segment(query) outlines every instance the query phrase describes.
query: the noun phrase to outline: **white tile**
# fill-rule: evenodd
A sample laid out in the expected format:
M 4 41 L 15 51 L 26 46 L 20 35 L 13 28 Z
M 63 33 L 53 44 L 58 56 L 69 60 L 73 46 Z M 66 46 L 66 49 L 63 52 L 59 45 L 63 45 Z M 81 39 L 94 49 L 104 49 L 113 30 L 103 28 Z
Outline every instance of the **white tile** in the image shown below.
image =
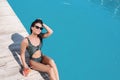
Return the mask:
M 0 7 L 7 6 L 8 6 L 8 2 L 4 1 L 1 1 L 0 3 Z
M 18 25 L 17 26 L 15 25 L 7 25 L 9 26 L 0 25 L 3 27 L 0 27 L 0 31 L 1 29 L 0 34 L 4 34 L 2 35 L 6 34 L 17 33 L 24 33 L 26 31 L 25 28 L 18 28 L 22 26 Z M 9 28 L 11 29 L 8 29 Z
M 8 25 L 20 24 L 20 22 L 16 16 L 0 16 L 0 26 L 2 24 L 3 25 L 7 24 Z
M 11 14 L 11 16 L 15 15 L 11 9 L 7 6 L 2 6 L 4 7 L 0 7 L 0 16 L 10 16 Z
M 6 0 L 0 0 L 0 2 L 4 1 L 8 1 Z

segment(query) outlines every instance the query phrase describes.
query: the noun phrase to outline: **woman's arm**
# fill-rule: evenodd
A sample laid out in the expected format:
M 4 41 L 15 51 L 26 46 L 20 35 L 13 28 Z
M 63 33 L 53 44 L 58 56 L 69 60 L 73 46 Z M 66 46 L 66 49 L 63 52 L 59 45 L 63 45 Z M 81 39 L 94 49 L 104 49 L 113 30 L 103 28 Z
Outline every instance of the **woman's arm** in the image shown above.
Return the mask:
M 28 65 L 26 64 L 25 57 L 25 53 L 27 45 L 28 44 L 26 39 L 24 39 L 21 43 L 20 54 L 23 67 L 24 68 L 28 68 Z
M 53 32 L 53 31 L 50 27 L 45 24 L 43 24 L 43 26 L 46 30 L 47 32 L 43 34 L 42 33 L 42 38 L 45 38 L 50 36 Z

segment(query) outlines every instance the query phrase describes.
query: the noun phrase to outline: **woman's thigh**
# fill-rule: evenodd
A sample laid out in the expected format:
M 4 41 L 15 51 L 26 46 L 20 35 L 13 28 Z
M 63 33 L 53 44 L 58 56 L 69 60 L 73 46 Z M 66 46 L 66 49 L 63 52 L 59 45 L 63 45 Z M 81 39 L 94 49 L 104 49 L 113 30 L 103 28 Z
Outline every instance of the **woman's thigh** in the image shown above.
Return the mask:
M 30 64 L 31 68 L 38 71 L 47 72 L 51 69 L 50 68 L 49 66 L 42 63 L 37 62 L 32 60 L 30 60 Z
M 55 61 L 51 58 L 47 56 L 43 56 L 42 63 L 48 65 L 52 66 L 52 65 L 54 62 Z

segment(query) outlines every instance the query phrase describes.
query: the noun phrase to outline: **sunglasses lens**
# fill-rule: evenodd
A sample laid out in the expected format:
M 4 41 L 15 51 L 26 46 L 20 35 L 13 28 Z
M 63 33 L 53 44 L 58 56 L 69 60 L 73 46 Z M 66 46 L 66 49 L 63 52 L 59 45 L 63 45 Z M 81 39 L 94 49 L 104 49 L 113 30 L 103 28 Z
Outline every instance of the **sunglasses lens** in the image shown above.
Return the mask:
M 38 29 L 43 30 L 43 28 L 38 26 L 35 26 L 37 30 Z
M 40 28 L 40 30 L 43 30 L 43 28 Z
M 35 25 L 36 29 L 40 29 L 38 28 L 40 27 L 36 26 Z

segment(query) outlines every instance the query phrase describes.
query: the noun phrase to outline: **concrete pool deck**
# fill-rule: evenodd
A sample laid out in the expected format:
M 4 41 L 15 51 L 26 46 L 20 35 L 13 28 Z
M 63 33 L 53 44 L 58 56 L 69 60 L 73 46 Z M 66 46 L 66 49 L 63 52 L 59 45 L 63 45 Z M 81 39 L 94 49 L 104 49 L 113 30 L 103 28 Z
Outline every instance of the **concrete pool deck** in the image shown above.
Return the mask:
M 1 51 L 0 56 L 0 79 L 5 80 L 44 80 L 40 73 L 36 71 L 32 70 L 30 74 L 26 77 L 24 77 L 21 73 L 21 68 L 20 51 L 20 44 L 22 39 L 28 35 L 28 34 L 23 25 L 12 9 L 7 1 L 8 0 L 0 0 L 0 26 L 1 24 L 0 29 L 0 53 Z M 28 59 L 29 55 L 27 53 L 26 57 L 28 61 Z

